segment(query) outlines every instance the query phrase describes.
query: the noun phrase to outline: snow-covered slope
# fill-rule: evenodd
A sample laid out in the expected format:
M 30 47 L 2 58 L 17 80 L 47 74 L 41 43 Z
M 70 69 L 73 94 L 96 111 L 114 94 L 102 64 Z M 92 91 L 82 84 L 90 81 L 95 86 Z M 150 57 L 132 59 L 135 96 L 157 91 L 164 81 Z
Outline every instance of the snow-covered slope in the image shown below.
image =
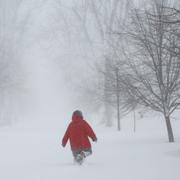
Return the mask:
M 34 125 L 26 123 L 23 124 L 19 123 L 12 127 L 5 127 L 0 129 L 0 179 L 5 180 L 57 180 L 61 179 L 68 180 L 76 179 L 79 180 L 90 180 L 94 179 L 113 180 L 165 180 L 179 180 L 180 176 L 179 172 L 180 162 L 180 147 L 179 134 L 176 134 L 177 143 L 170 143 L 167 142 L 166 134 L 151 133 L 138 130 L 136 133 L 124 131 L 125 132 L 117 132 L 114 128 L 110 129 L 93 125 L 98 137 L 98 142 L 93 144 L 93 155 L 87 159 L 83 165 L 81 166 L 74 165 L 71 153 L 68 145 L 65 149 L 61 147 L 61 139 L 65 130 L 65 124 L 60 125 L 48 126 L 42 123 Z M 175 128 L 179 129 L 180 121 L 174 121 Z

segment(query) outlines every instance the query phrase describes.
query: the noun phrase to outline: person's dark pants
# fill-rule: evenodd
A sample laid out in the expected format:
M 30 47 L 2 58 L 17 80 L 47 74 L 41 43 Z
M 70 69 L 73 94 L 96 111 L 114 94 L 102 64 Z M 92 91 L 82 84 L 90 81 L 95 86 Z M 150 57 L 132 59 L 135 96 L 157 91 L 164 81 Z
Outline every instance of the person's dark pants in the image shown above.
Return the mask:
M 92 154 L 92 149 L 90 148 L 86 149 L 82 149 L 72 150 L 73 157 L 76 158 L 78 154 L 83 154 L 84 156 L 85 157 L 86 157 Z

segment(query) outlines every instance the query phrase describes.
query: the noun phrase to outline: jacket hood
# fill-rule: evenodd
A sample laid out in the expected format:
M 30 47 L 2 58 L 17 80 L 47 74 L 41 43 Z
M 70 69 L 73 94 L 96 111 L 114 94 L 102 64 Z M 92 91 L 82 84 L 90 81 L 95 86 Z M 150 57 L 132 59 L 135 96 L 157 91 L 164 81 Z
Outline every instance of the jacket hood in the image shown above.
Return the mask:
M 83 117 L 76 114 L 73 114 L 72 117 L 72 121 L 73 123 L 77 123 L 83 120 Z

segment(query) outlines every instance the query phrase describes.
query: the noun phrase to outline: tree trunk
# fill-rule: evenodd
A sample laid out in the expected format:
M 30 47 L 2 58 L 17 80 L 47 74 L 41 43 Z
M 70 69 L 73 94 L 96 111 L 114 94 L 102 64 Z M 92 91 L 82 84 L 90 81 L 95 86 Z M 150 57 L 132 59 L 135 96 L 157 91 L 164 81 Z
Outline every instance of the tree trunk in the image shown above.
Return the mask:
M 107 127 L 111 127 L 112 125 L 112 117 L 111 108 L 109 104 L 107 103 L 109 102 L 104 102 L 104 115 L 103 120 L 105 124 Z
M 104 104 L 104 108 L 105 112 L 104 115 L 104 119 L 106 126 L 111 127 L 112 125 L 112 116 L 111 107 L 109 103 L 111 100 L 111 98 L 109 92 L 108 92 L 110 88 L 109 85 L 110 87 L 109 83 L 108 74 L 110 70 L 109 69 L 109 63 L 107 58 L 105 56 L 105 68 L 104 83 L 104 98 L 105 96 Z
M 134 122 L 134 126 L 133 129 L 135 133 L 136 131 L 136 116 L 135 109 L 133 113 Z
M 116 68 L 116 91 L 117 105 L 117 128 L 119 132 L 121 130 L 120 121 L 120 101 L 119 86 L 119 70 L 120 69 Z
M 170 117 L 169 116 L 165 116 L 166 123 L 168 134 L 169 142 L 174 142 L 174 137 L 172 128 L 170 120 Z
M 117 123 L 118 127 L 117 128 L 119 132 L 121 130 L 120 121 L 120 104 L 119 100 L 120 102 L 119 97 L 119 93 L 117 96 Z

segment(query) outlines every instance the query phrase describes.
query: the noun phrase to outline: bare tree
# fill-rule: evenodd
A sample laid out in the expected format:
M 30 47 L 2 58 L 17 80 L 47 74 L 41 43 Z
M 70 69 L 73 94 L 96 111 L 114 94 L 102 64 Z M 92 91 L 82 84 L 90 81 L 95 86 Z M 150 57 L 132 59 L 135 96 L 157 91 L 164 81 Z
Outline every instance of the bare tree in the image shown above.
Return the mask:
M 179 42 L 175 36 L 171 31 L 173 27 L 172 27 L 171 23 L 167 23 L 169 17 L 167 14 L 167 10 L 163 7 L 168 7 L 168 1 L 159 0 L 155 0 L 151 2 L 151 6 L 144 10 L 139 10 L 135 9 L 132 17 L 131 30 L 128 31 L 127 34 L 130 39 L 128 39 L 131 44 L 129 43 L 129 49 L 125 53 L 127 60 L 125 65 L 129 72 L 124 72 L 124 76 L 120 79 L 128 90 L 130 96 L 134 97 L 138 103 L 153 110 L 157 111 L 163 114 L 166 123 L 169 141 L 170 142 L 174 142 L 174 137 L 170 119 L 171 114 L 180 107 L 180 60 L 178 56 L 168 50 L 174 48 Z
M 118 38 L 114 36 L 113 31 L 118 30 L 123 27 L 127 19 L 126 19 L 129 12 L 129 8 L 131 5 L 131 0 L 126 1 L 124 0 L 112 0 L 108 1 L 104 0 L 97 1 L 93 0 L 83 0 L 79 1 L 75 1 L 72 7 L 66 6 L 68 13 L 71 9 L 74 16 L 73 21 L 67 16 L 63 16 L 65 21 L 66 26 L 65 30 L 70 38 L 72 35 L 74 33 L 78 34 L 76 41 L 80 42 L 82 49 L 80 53 L 84 54 L 85 49 L 87 50 L 83 42 L 81 37 L 83 36 L 85 40 L 88 45 L 89 54 L 92 54 L 91 59 L 91 64 L 87 63 L 87 66 L 94 72 L 89 73 L 89 77 L 93 79 L 88 81 L 89 85 L 86 84 L 87 80 L 87 77 L 85 77 L 83 82 L 82 76 L 80 82 L 76 82 L 78 85 L 81 96 L 82 102 L 89 97 L 90 101 L 90 106 L 94 105 L 92 106 L 103 108 L 104 110 L 103 115 L 104 113 L 103 121 L 107 126 L 111 126 L 113 122 L 112 116 L 114 113 L 114 109 L 117 110 L 117 123 L 119 131 L 120 129 L 120 117 L 122 117 L 125 112 L 127 113 L 131 106 L 130 101 L 126 99 L 126 102 L 122 103 L 125 99 L 121 97 L 123 97 L 122 90 L 120 90 L 121 86 L 119 83 L 119 76 L 121 76 L 121 68 L 117 64 L 113 64 L 117 58 L 116 54 L 118 50 L 116 47 L 120 42 Z M 61 7 L 61 12 L 59 9 L 59 14 L 58 18 L 62 18 L 63 12 L 62 8 L 64 8 L 60 2 L 58 7 Z M 77 43 L 73 39 L 70 39 L 70 46 Z M 74 32 L 74 28 L 78 24 L 77 32 Z M 83 56 L 83 58 L 87 58 L 89 56 Z M 124 105 L 126 103 L 126 109 Z
M 111 90 L 111 84 L 109 80 L 109 77 L 111 73 L 110 64 L 110 58 L 108 57 L 110 52 L 109 43 L 112 39 L 112 34 L 111 36 L 112 29 L 116 28 L 118 25 L 120 18 L 122 24 L 123 20 L 125 13 L 123 13 L 127 10 L 126 5 L 130 2 L 128 1 L 118 1 L 120 0 L 105 1 L 101 0 L 98 4 L 96 1 L 92 0 L 90 2 L 91 9 L 93 16 L 94 21 L 95 19 L 95 26 L 99 33 L 101 42 L 102 44 L 102 55 L 104 58 L 104 65 L 101 66 L 104 67 L 105 74 L 104 77 L 104 109 L 105 107 L 104 114 L 104 119 L 108 127 L 112 125 L 112 110 L 110 102 L 112 101 L 112 97 L 111 93 L 109 93 L 110 88 Z M 117 103 L 117 108 L 118 130 L 120 130 L 120 122 L 119 101 L 119 95 L 118 91 L 116 91 Z M 118 85 L 118 83 L 115 84 Z
M 18 53 L 17 28 L 16 24 L 18 15 L 18 9 L 20 5 L 21 1 L 22 0 L 12 1 L 3 1 L 1 0 L 0 3 L 0 97 L 1 101 L 0 104 L 1 108 L 0 115 L 0 124 L 6 124 L 11 123 L 11 121 L 15 119 L 14 115 L 17 107 L 18 107 L 18 102 L 21 100 L 17 101 L 15 100 L 21 92 L 20 90 L 22 86 L 22 79 L 21 75 L 22 71 L 19 59 L 18 58 Z
M 119 27 L 119 23 L 123 23 L 126 11 L 128 7 L 129 1 L 112 0 L 108 1 L 102 0 L 98 1 L 92 0 L 81 0 L 78 4 L 78 9 L 76 4 L 75 9 L 73 9 L 78 20 L 81 22 L 82 28 L 87 40 L 91 46 L 95 50 L 91 51 L 94 53 L 94 58 L 97 66 L 97 60 L 101 67 L 101 71 L 104 75 L 103 89 L 104 93 L 102 95 L 99 99 L 103 100 L 104 104 L 104 115 L 103 119 L 104 123 L 108 126 L 112 126 L 112 104 L 109 103 L 112 102 L 112 95 L 109 91 L 111 88 L 111 84 L 109 80 L 108 74 L 111 74 L 110 65 L 110 61 L 109 63 L 110 58 L 108 57 L 111 50 L 110 51 L 109 43 L 112 39 L 112 29 Z M 93 25 L 93 32 L 89 30 L 90 26 L 89 24 Z M 97 48 L 98 50 L 100 52 L 97 52 Z M 101 94 L 100 92 L 96 94 Z M 99 80 L 102 81 L 102 79 Z

